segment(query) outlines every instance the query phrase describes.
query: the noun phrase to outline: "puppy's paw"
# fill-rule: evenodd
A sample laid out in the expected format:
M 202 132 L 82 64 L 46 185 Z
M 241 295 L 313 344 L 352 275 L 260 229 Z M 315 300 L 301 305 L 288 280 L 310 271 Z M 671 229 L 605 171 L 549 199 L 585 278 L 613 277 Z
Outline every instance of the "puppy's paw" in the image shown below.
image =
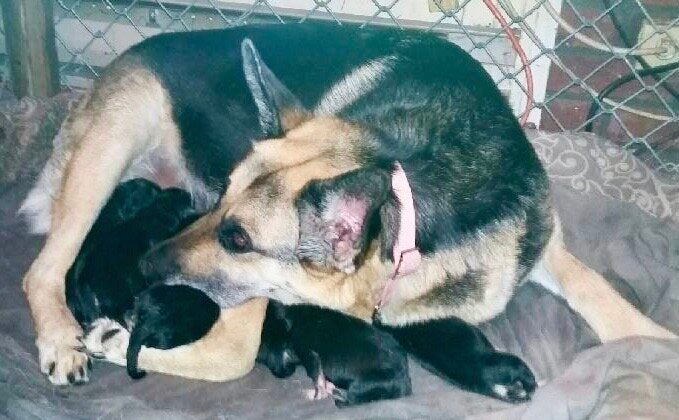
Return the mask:
M 502 400 L 514 403 L 528 401 L 533 394 L 537 386 L 535 378 L 533 374 L 526 364 L 519 358 L 513 355 L 504 353 L 492 353 L 486 357 L 482 371 L 482 381 L 484 382 L 482 388 L 489 395 Z
M 39 351 L 39 358 L 40 368 L 43 373 L 47 375 L 50 382 L 55 385 L 83 384 L 89 380 L 88 371 L 90 364 L 87 354 L 81 351 L 81 347 L 77 339 L 76 331 L 72 331 L 67 334 L 62 335 L 59 339 L 55 339 L 54 335 L 47 337 L 40 337 L 35 341 Z M 66 337 L 73 337 L 70 340 Z
M 330 381 L 321 373 L 316 380 L 314 389 L 307 391 L 307 398 L 311 400 L 320 400 L 332 397 L 334 397 L 334 392 L 336 388 L 332 382 Z
M 82 341 L 87 353 L 95 359 L 99 359 L 122 366 L 126 366 L 126 354 L 130 336 L 129 332 L 121 325 L 117 322 L 108 318 L 99 318 L 93 322 L 89 330 Z

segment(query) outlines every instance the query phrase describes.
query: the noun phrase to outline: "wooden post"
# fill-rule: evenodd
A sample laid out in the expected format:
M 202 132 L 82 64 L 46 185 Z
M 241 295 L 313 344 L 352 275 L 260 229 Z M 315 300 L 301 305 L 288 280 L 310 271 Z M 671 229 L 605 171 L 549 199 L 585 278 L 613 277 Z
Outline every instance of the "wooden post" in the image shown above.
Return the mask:
M 12 85 L 15 95 L 20 98 L 27 95 L 34 96 L 52 96 L 59 91 L 58 61 L 56 52 L 52 0 L 1 0 L 6 41 Z

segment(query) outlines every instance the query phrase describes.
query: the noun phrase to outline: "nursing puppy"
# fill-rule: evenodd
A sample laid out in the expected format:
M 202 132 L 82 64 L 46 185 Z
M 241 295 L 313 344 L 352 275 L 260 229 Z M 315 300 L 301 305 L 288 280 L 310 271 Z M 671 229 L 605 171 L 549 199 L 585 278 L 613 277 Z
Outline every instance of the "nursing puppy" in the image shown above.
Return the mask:
M 192 343 L 206 335 L 218 320 L 220 313 L 219 307 L 204 293 L 188 286 L 176 286 L 156 285 L 144 291 L 136 300 L 133 312 L 128 323 L 128 328 L 131 332 L 126 352 L 126 365 L 128 374 L 134 379 L 142 378 L 146 373 L 138 369 L 138 357 L 142 346 L 165 350 Z
M 425 367 L 464 389 L 512 402 L 526 401 L 537 387 L 533 373 L 518 357 L 496 351 L 478 328 L 453 318 L 398 327 L 385 326 L 378 322 L 373 326 L 358 319 L 312 305 L 297 305 L 285 306 L 275 301 L 269 301 L 262 333 L 262 339 L 257 361 L 266 365 L 276 377 L 284 378 L 293 374 L 297 365 L 303 365 L 315 388 L 315 398 L 333 397 L 338 407 L 411 395 L 411 386 L 406 355 L 406 351 L 424 363 Z
M 98 319 L 106 317 L 122 325 L 126 323 L 125 314 L 133 308 L 135 298 L 150 285 L 147 278 L 142 276 L 139 269 L 139 260 L 154 245 L 171 237 L 196 219 L 198 215 L 192 206 L 190 194 L 175 188 L 163 190 L 150 182 L 142 179 L 136 179 L 124 183 L 116 189 L 87 236 L 81 249 L 66 277 L 66 302 L 76 319 L 86 328 Z
M 603 341 L 634 335 L 675 336 L 634 309 L 599 276 L 567 252 L 561 240 L 558 218 L 550 205 L 548 177 L 506 102 L 483 67 L 458 47 L 432 34 L 377 28 L 359 29 L 350 25 L 308 24 L 304 25 L 255 25 L 222 30 L 158 35 L 135 46 L 113 62 L 94 87 L 71 112 L 55 141 L 55 151 L 21 209 L 37 232 L 49 232 L 45 245 L 23 280 L 36 329 L 41 368 L 55 384 L 86 381 L 86 355 L 74 350 L 82 331 L 64 304 L 64 278 L 100 209 L 119 181 L 139 176 L 189 190 L 195 202 L 209 213 L 146 257 L 146 274 L 197 287 L 243 322 L 232 322 L 220 330 L 221 340 L 212 334 L 176 356 L 155 355 L 158 369 L 195 377 L 196 365 L 209 375 L 219 368 L 222 380 L 241 376 L 251 369 L 258 347 L 265 308 L 261 296 L 291 303 L 314 303 L 369 320 L 378 301 L 383 325 L 398 326 L 453 317 L 475 324 L 501 313 L 519 283 L 554 277 L 569 304 L 585 318 Z M 230 363 L 203 363 L 194 355 L 219 354 Z M 406 259 L 405 270 L 398 270 L 401 253 L 415 247 Z M 412 200 L 402 200 L 403 191 L 412 191 Z
M 137 368 L 138 354 L 142 345 L 160 349 L 172 348 L 198 340 L 208 332 L 219 316 L 219 307 L 203 293 L 187 286 L 170 286 L 160 285 L 149 287 L 148 279 L 139 274 L 139 259 L 155 244 L 172 236 L 198 217 L 187 192 L 174 188 L 163 190 L 151 182 L 136 178 L 117 187 L 95 223 L 66 278 L 66 293 L 67 305 L 86 332 L 82 340 L 84 351 L 96 358 L 104 358 L 111 362 L 127 366 L 130 376 L 138 378 L 144 375 Z
M 377 400 L 398 398 L 412 393 L 406 353 L 392 336 L 373 327 L 364 321 L 333 311 L 310 305 L 285 306 L 275 301 L 269 301 L 262 333 L 262 338 L 257 360 L 267 366 L 276 377 L 283 378 L 293 375 L 297 365 L 303 365 L 315 388 L 313 399 L 332 397 L 338 407 L 353 405 Z

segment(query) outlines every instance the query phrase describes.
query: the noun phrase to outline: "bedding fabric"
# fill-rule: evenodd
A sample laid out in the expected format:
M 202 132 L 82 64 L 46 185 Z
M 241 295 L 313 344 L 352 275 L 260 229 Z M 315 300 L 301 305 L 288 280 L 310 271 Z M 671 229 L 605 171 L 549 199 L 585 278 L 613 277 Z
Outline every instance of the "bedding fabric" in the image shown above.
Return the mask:
M 541 385 L 531 402 L 515 406 L 457 389 L 411 362 L 414 396 L 339 410 L 329 401 L 305 401 L 304 391 L 312 385 L 301 369 L 289 380 L 277 380 L 260 366 L 242 379 L 226 383 L 209 383 L 153 374 L 140 381 L 129 380 L 123 368 L 95 362 L 90 384 L 77 387 L 54 388 L 39 371 L 29 312 L 21 290 L 21 277 L 40 248 L 41 238 L 28 236 L 15 211 L 50 151 L 50 142 L 75 94 L 63 94 L 48 100 L 15 100 L 0 94 L 0 309 L 0 413 L 11 418 L 286 418 L 440 418 L 557 419 L 645 417 L 650 418 L 675 418 L 679 410 L 679 340 L 628 339 L 601 345 L 587 325 L 559 299 L 533 283 L 521 286 L 503 314 L 481 326 L 495 346 L 521 356 L 532 367 Z M 554 200 L 563 220 L 566 243 L 573 253 L 607 277 L 620 292 L 644 312 L 666 327 L 679 332 L 679 185 L 661 177 L 622 149 L 592 135 L 530 133 L 531 140 L 547 169 L 553 184 Z

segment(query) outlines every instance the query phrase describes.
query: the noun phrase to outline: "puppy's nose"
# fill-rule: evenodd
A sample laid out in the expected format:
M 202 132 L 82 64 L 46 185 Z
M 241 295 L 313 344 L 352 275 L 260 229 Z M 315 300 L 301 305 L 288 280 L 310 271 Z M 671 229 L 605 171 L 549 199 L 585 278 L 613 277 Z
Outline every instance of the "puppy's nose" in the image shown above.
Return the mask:
M 172 251 L 171 247 L 162 244 L 148 251 L 139 261 L 139 269 L 147 284 L 150 284 L 163 281 L 167 278 L 179 272 L 179 266 L 176 253 Z

